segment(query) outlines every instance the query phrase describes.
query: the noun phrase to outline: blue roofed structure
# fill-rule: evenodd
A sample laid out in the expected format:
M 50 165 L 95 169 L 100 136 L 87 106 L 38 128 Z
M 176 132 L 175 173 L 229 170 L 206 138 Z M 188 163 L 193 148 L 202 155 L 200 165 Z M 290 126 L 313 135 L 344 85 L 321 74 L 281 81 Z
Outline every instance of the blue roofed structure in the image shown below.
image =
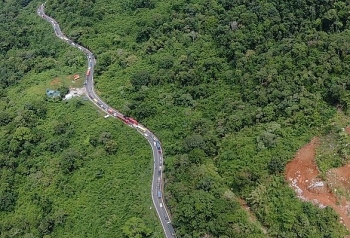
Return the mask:
M 53 90 L 49 89 L 46 89 L 46 95 L 51 98 L 56 98 L 60 97 L 60 91 Z

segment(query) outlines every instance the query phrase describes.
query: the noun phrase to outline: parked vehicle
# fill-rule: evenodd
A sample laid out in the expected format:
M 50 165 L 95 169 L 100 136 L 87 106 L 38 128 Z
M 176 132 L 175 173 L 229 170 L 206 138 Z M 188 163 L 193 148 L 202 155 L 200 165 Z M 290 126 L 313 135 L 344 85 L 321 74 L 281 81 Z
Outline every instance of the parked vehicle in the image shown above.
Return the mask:
M 156 141 L 156 144 L 157 150 L 161 150 L 160 144 L 159 141 Z
M 168 225 L 171 235 L 175 237 L 175 231 L 171 223 L 169 221 Z
M 116 116 L 116 117 L 122 120 L 124 123 L 129 124 L 129 120 L 128 122 L 127 117 L 123 117 L 119 115 Z
M 91 67 L 88 67 L 88 69 L 86 73 L 86 76 L 89 76 L 90 74 Z
M 140 125 L 139 125 L 136 127 L 144 133 L 148 130 L 144 127 Z
M 138 125 L 138 122 L 134 119 L 130 117 L 127 117 L 128 120 L 133 124 Z

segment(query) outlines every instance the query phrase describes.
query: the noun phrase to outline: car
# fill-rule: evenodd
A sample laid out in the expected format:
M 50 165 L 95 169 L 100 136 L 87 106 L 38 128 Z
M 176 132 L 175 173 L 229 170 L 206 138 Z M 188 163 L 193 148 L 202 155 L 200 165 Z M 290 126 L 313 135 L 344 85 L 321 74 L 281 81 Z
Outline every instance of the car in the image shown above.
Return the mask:
M 161 150 L 161 147 L 159 141 L 156 141 L 156 144 L 157 150 Z

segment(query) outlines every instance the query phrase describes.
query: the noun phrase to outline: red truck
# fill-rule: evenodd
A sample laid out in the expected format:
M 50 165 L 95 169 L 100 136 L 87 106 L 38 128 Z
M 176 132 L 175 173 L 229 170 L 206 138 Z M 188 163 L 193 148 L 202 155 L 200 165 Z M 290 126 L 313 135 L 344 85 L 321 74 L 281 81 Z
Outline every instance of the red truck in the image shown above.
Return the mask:
M 126 118 L 119 115 L 115 116 L 124 122 L 124 123 L 129 124 L 129 122 Z
M 138 122 L 134 119 L 130 117 L 126 117 L 127 120 L 133 124 L 138 125 Z

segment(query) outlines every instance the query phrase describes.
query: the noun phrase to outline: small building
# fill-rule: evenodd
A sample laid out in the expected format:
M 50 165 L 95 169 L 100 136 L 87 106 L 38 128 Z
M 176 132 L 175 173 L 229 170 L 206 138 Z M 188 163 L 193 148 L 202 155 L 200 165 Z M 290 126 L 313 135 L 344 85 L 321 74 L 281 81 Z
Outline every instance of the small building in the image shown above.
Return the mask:
M 46 89 L 46 93 L 47 97 L 54 98 L 59 98 L 60 96 L 60 91 L 48 89 Z

